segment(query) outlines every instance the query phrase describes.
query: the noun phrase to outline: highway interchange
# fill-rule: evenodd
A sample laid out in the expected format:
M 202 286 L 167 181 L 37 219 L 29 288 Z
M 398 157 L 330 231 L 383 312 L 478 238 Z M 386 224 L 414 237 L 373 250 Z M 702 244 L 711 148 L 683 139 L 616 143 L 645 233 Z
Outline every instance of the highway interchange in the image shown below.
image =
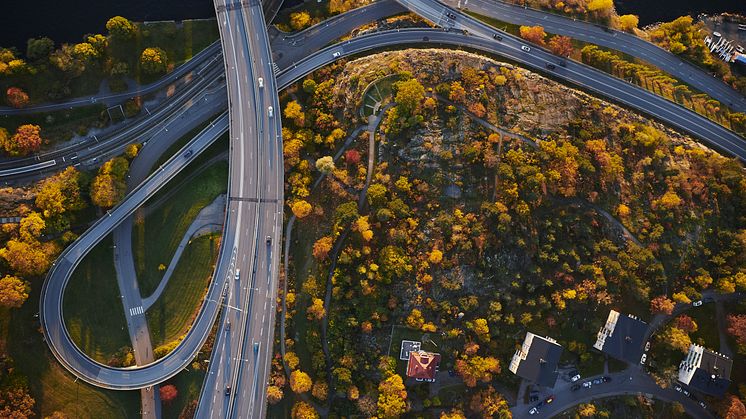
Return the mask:
M 435 0 L 425 1 L 402 0 L 401 4 L 437 24 L 443 24 L 455 30 L 423 29 L 395 30 L 356 37 L 319 50 L 325 43 L 323 34 L 337 38 L 341 25 L 314 27 L 314 37 L 303 37 L 303 49 L 307 56 L 290 61 L 285 57 L 276 83 L 262 8 L 257 1 L 231 2 L 215 1 L 221 35 L 230 114 L 222 115 L 84 234 L 59 257 L 45 282 L 41 310 L 42 324 L 52 351 L 62 364 L 81 379 L 98 386 L 117 389 L 134 389 L 148 387 L 170 378 L 190 363 L 209 333 L 221 307 L 223 311 L 210 369 L 205 382 L 198 417 L 240 417 L 242 412 L 254 412 L 257 417 L 263 416 L 265 383 L 271 357 L 283 206 L 282 142 L 277 92 L 315 70 L 340 58 L 388 47 L 422 47 L 423 42 L 437 46 L 462 47 L 508 58 L 524 66 L 546 72 L 546 63 L 556 63 L 558 58 L 537 47 L 526 53 L 519 48 L 526 42 L 505 34 L 499 43 L 491 37 L 497 30 L 459 13 L 456 21 L 443 21 L 446 9 Z M 88 251 L 226 130 L 230 128 L 230 171 L 229 194 L 223 241 L 214 277 L 198 317 L 181 345 L 163 359 L 151 364 L 123 370 L 98 364 L 80 351 L 67 334 L 61 310 L 62 294 L 73 270 Z M 566 67 L 557 66 L 552 75 L 661 120 L 696 136 L 712 146 L 746 161 L 746 149 L 741 138 L 717 124 L 647 91 L 576 62 L 568 61 Z M 358 26 L 366 14 L 351 12 L 347 17 L 336 18 L 341 23 Z M 293 51 L 298 38 L 284 43 L 286 51 Z M 186 150 L 193 150 L 188 159 Z

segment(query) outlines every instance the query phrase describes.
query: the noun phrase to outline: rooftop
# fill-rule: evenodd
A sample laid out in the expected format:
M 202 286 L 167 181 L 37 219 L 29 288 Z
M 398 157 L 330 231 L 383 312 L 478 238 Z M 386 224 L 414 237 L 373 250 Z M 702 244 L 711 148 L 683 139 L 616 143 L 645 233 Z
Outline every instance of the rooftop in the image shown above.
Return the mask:
M 409 353 L 409 358 L 407 368 L 407 376 L 413 378 L 420 380 L 434 381 L 438 368 L 439 363 L 441 359 L 441 354 L 433 353 L 422 351 L 414 351 Z
M 519 376 L 525 379 L 530 380 L 541 386 L 548 387 L 553 387 L 559 374 L 557 368 L 563 349 L 554 339 L 542 337 L 529 332 L 526 337 L 522 346 L 516 353 L 513 358 L 510 365 L 510 370 Z
M 605 326 L 599 331 L 597 340 L 594 347 L 614 358 L 633 363 L 637 363 L 641 361 L 641 357 L 645 350 L 645 338 L 648 327 L 646 323 L 631 315 L 623 315 L 614 310 L 611 310 L 607 319 Z

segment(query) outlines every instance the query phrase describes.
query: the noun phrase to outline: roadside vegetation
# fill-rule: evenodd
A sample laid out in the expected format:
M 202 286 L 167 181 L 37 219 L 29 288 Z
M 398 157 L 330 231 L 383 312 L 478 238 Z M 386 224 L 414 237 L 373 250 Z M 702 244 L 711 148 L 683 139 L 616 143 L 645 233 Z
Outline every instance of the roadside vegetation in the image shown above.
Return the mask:
M 468 415 L 494 415 L 515 399 L 519 381 L 506 367 L 527 330 L 556 338 L 565 348 L 562 363 L 575 364 L 584 375 L 601 373 L 604 359 L 590 347 L 610 308 L 648 318 L 677 301 L 696 300 L 706 288 L 724 291 L 746 289 L 739 277 L 746 252 L 745 218 L 739 215 L 746 205 L 746 178 L 739 163 L 705 149 L 686 137 L 643 118 L 510 65 L 464 53 L 422 50 L 379 54 L 321 70 L 290 89 L 283 97 L 287 203 L 296 218 L 289 274 L 284 358 L 278 353 L 270 383 L 270 400 L 281 411 L 292 405 L 295 418 L 303 412 L 391 415 L 458 410 Z M 359 123 L 358 107 L 371 100 L 361 94 L 370 82 L 388 75 L 398 76 L 385 103 L 390 103 L 375 138 L 375 155 L 369 155 L 367 134 L 353 140 L 336 163 L 331 157 Z M 407 381 L 397 351 L 403 337 L 424 341 L 433 338 L 442 357 L 437 385 Z M 456 398 L 437 388 L 453 383 L 464 386 Z M 374 163 L 370 185 L 365 189 L 369 157 Z M 324 175 L 318 189 L 312 189 L 313 179 Z

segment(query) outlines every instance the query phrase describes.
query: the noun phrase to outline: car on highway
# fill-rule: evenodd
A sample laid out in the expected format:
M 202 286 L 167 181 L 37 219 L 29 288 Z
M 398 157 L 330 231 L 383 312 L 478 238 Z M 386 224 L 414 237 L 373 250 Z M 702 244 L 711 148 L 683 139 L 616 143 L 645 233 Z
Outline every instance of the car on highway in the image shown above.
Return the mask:
M 255 342 L 253 346 L 253 351 L 255 355 L 258 353 L 259 347 L 259 342 Z
M 576 391 L 580 389 L 581 387 L 581 385 L 579 384 L 575 384 L 571 386 L 571 391 Z
M 231 391 L 231 386 L 229 385 L 227 385 L 225 389 L 225 394 L 226 396 L 230 395 Z
M 189 150 L 188 149 L 184 155 L 185 158 L 188 158 L 192 156 L 193 155 L 193 151 L 194 150 L 190 149 Z
M 455 20 L 456 18 L 456 17 L 455 13 L 449 12 L 445 14 L 447 15 L 446 16 L 451 19 Z
M 264 86 L 264 82 L 262 77 L 260 77 L 257 79 L 258 85 L 259 88 L 263 88 Z
M 693 308 L 694 307 L 697 307 L 702 306 L 703 302 L 702 300 L 699 300 L 692 303 Z
M 271 244 L 272 239 L 270 235 L 267 235 L 266 238 L 266 243 L 267 245 Z
M 566 67 L 566 62 L 565 60 L 561 60 L 557 63 L 562 67 Z
M 231 323 L 229 319 L 226 323 L 225 331 L 226 329 L 226 331 L 230 331 L 231 327 Z
M 532 415 L 538 414 L 539 412 L 538 408 L 534 407 L 533 408 L 529 410 L 529 414 Z
M 235 274 L 235 278 L 234 279 L 238 281 L 240 278 L 240 271 L 241 270 L 237 269 Z
M 497 40 L 498 41 L 502 41 L 502 36 L 496 33 L 494 34 L 493 35 L 493 39 Z
M 273 116 L 273 107 L 271 106 L 269 106 L 267 110 L 268 114 L 268 115 L 271 119 Z
M 337 58 L 341 56 L 341 52 L 339 51 L 337 51 L 332 54 L 332 56 L 335 58 Z
M 590 388 L 592 387 L 592 383 L 591 381 L 587 381 L 582 384 L 582 386 L 585 388 Z
M 554 64 L 548 63 L 547 62 L 546 67 L 547 69 L 551 70 L 555 70 L 556 68 L 556 66 Z
M 523 45 L 522 44 L 521 49 L 526 52 L 530 52 L 531 48 L 525 45 Z

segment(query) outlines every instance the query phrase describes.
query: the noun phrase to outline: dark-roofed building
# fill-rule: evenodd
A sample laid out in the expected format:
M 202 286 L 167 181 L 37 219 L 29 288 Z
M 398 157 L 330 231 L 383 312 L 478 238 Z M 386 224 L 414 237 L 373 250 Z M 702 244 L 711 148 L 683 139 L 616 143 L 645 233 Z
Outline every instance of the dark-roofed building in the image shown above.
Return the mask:
M 516 351 L 512 359 L 509 367 L 510 371 L 518 376 L 531 381 L 541 386 L 548 387 L 553 387 L 559 374 L 557 368 L 563 349 L 554 339 L 547 337 L 542 337 L 528 332 L 520 349 Z
M 422 381 L 434 382 L 438 370 L 438 366 L 441 359 L 441 355 L 437 353 L 432 353 L 419 350 L 410 352 L 407 368 L 407 376 Z
M 647 343 L 645 339 L 648 327 L 646 323 L 631 315 L 622 315 L 615 310 L 611 310 L 605 324 L 598 333 L 597 340 L 593 346 L 597 349 L 605 353 L 614 358 L 631 363 L 644 363 L 643 355 L 647 350 Z
M 723 397 L 730 384 L 730 375 L 732 367 L 732 360 L 724 355 L 710 350 L 696 344 L 692 344 L 685 359 L 680 363 L 678 380 L 693 390 L 709 395 L 717 397 Z
M 419 351 L 421 347 L 421 342 L 417 341 L 406 340 L 402 340 L 401 344 L 400 353 L 400 360 L 408 361 L 410 353 L 414 351 Z

